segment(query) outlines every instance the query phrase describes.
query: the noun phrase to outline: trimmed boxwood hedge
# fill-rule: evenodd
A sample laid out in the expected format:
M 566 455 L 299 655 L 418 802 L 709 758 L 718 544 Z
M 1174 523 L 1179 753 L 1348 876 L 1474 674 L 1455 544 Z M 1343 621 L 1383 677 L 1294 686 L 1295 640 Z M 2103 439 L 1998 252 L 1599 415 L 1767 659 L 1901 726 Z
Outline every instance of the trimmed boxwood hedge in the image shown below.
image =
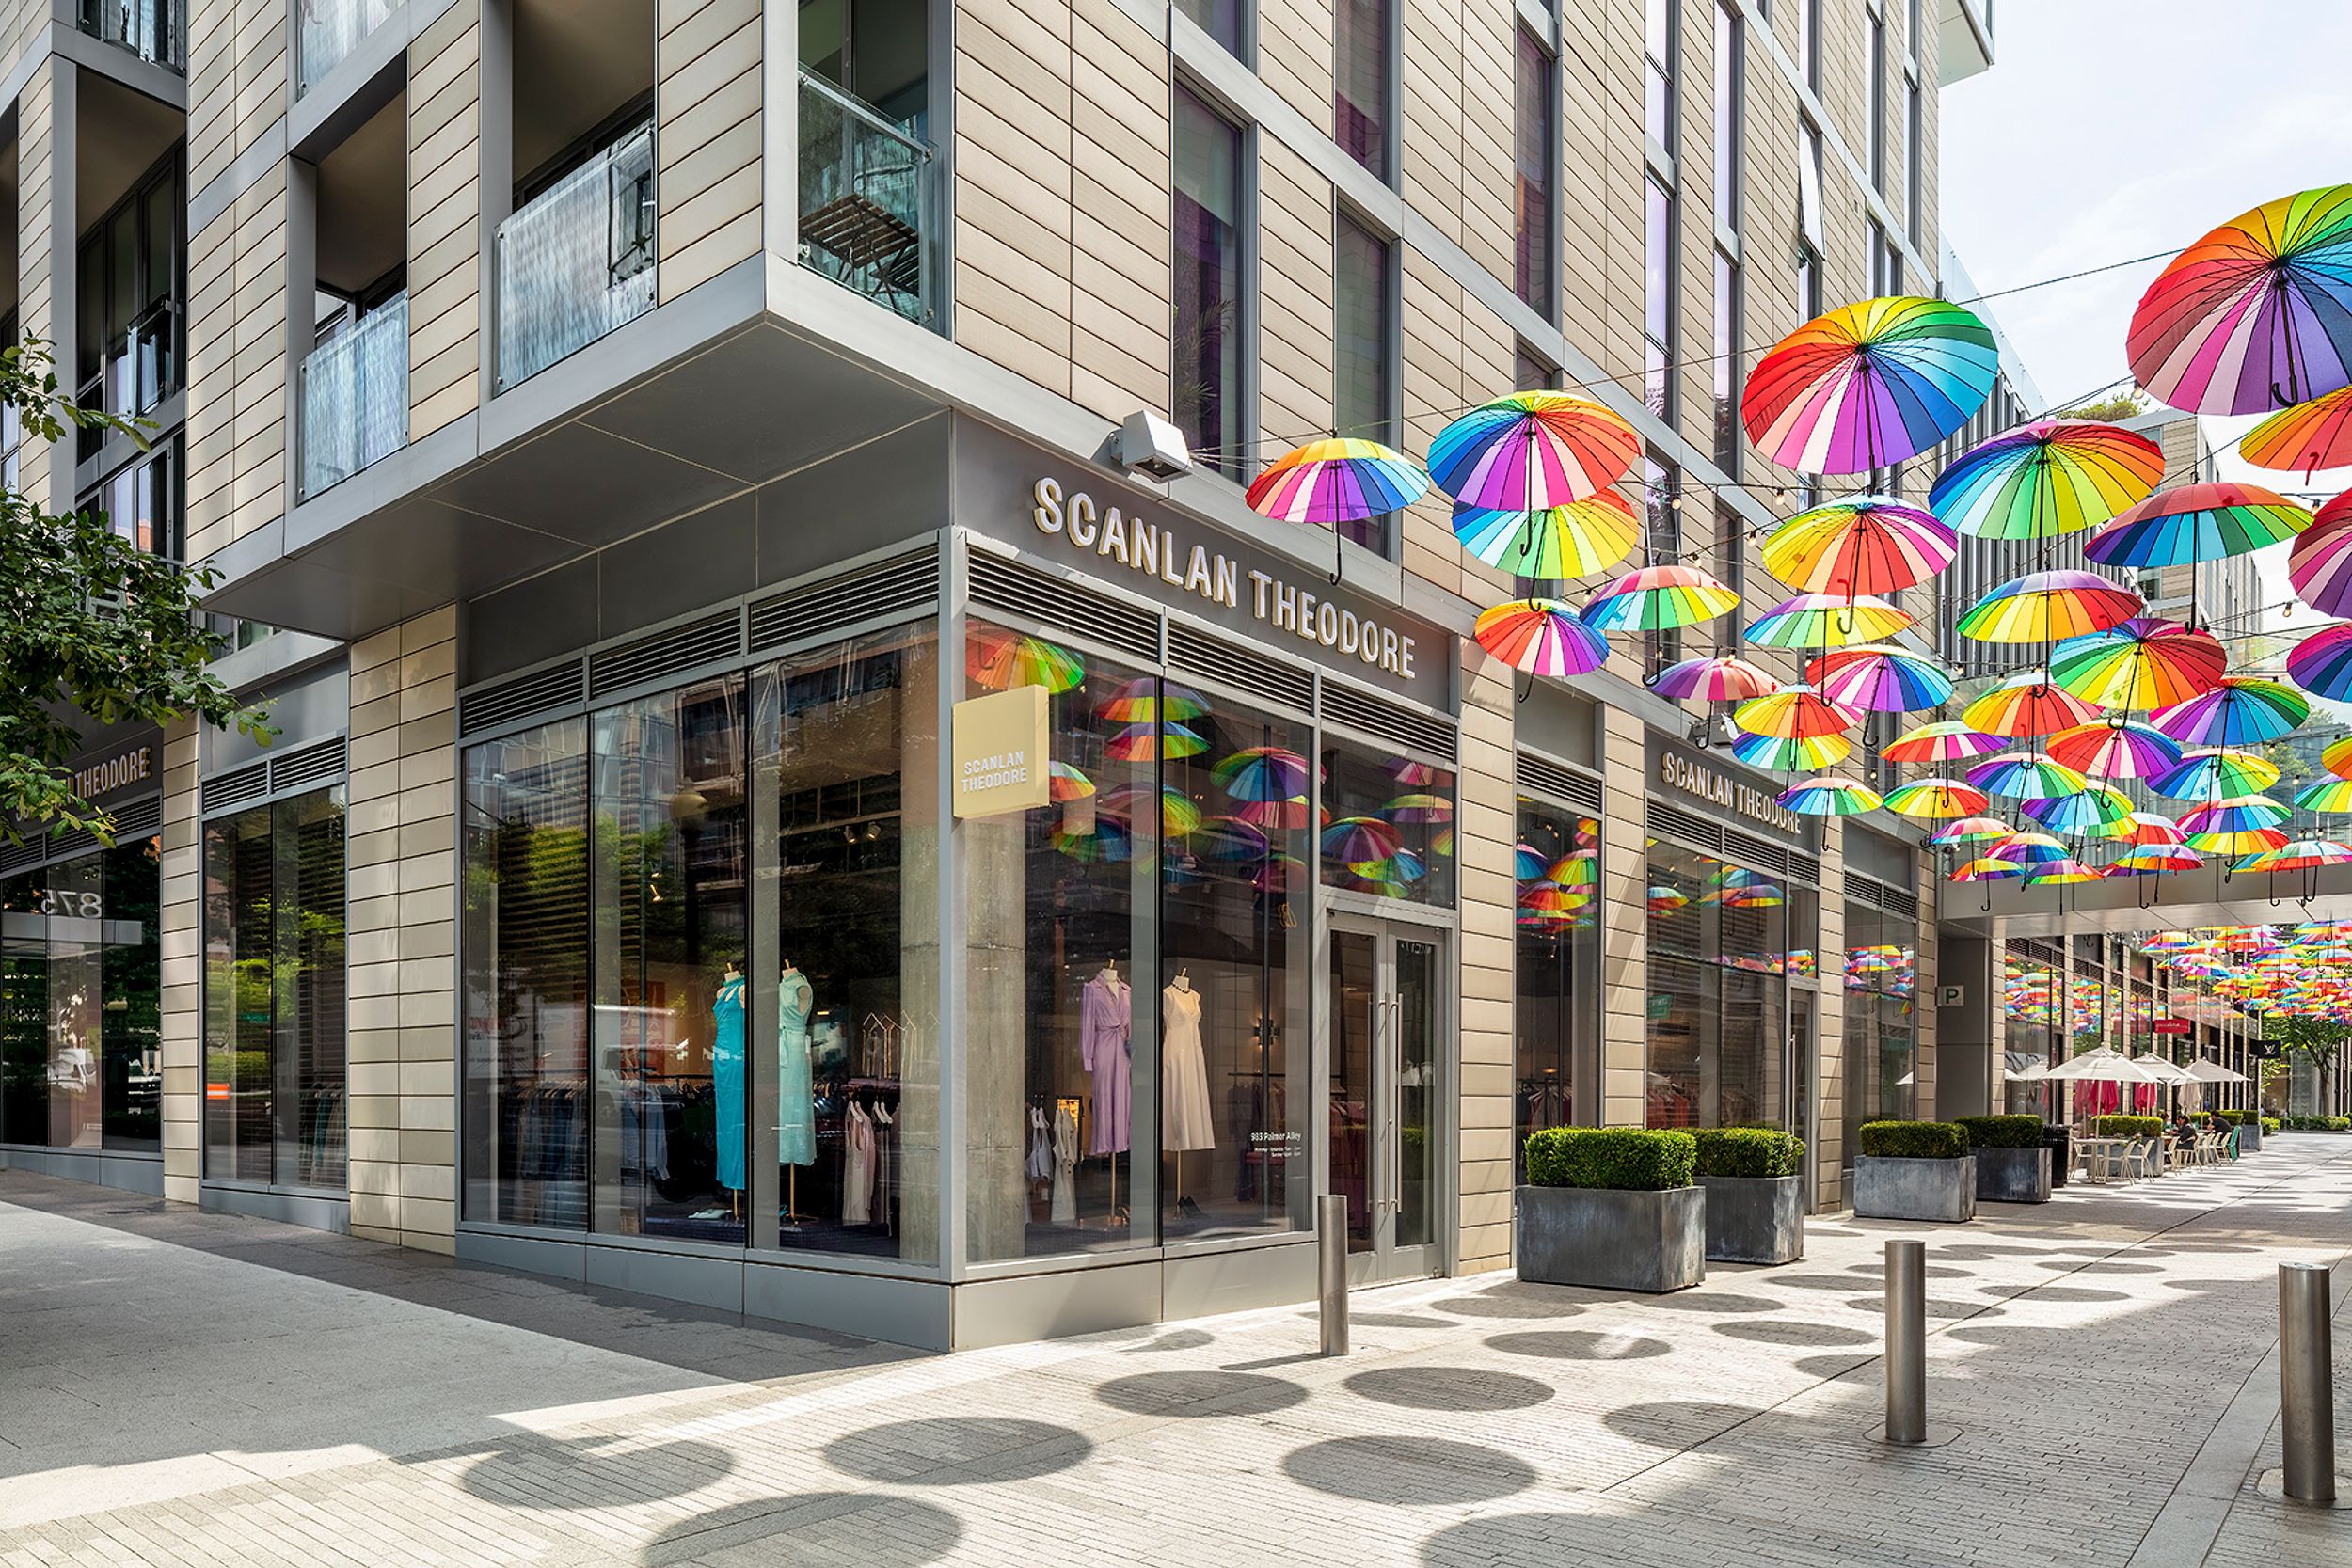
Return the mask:
M 1971 1148 L 2038 1148 L 2042 1144 L 2043 1124 L 2040 1116 L 2026 1114 L 1956 1117 L 1953 1122 L 1964 1131 Z
M 1861 1155 L 1875 1158 L 1959 1159 L 1969 1154 L 1968 1135 L 1962 1127 L 1952 1122 L 1889 1120 L 1863 1123 L 1858 1132 L 1858 1150 Z
M 2281 1129 L 2281 1124 L 2280 1118 L 2268 1117 L 2263 1117 L 2260 1124 L 2263 1131 L 2265 1134 L 2279 1132 Z
M 2224 1108 L 2216 1110 L 2210 1114 L 2217 1119 L 2232 1125 L 2244 1125 L 2253 1122 L 2257 1117 L 2257 1113 L 2249 1109 Z
M 1692 1130 L 1697 1148 L 1696 1175 L 1716 1178 L 1780 1178 L 1797 1175 L 1801 1171 L 1804 1147 L 1802 1139 L 1786 1132 L 1758 1128 L 1716 1128 Z
M 2095 1118 L 2095 1131 L 2099 1136 L 2136 1139 L 2148 1139 L 2163 1136 L 2166 1125 L 2162 1117 L 2153 1116 L 2118 1115 L 2103 1115 Z
M 1698 1150 L 1696 1140 L 1687 1132 L 1614 1128 L 1554 1128 L 1533 1132 L 1525 1145 L 1527 1179 L 1534 1186 L 1651 1191 L 1692 1186 Z

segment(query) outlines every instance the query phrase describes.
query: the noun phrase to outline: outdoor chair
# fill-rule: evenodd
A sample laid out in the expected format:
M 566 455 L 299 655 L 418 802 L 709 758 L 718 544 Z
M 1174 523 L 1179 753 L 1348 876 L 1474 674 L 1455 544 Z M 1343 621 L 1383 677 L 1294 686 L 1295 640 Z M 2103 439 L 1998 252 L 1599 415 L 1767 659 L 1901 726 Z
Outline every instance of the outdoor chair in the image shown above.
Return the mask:
M 2123 1149 L 2122 1160 L 2124 1175 L 2128 1177 L 2151 1178 L 2160 1173 L 2161 1165 L 2160 1146 L 2153 1140 L 2141 1139 L 2130 1141 Z

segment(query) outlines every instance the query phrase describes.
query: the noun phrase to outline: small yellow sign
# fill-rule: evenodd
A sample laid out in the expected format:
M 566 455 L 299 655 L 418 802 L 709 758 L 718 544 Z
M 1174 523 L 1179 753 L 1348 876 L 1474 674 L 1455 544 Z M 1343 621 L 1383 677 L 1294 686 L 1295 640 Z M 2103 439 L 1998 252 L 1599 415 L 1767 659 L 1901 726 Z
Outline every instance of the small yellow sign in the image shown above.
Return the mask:
M 1044 687 L 1031 685 L 955 703 L 952 714 L 954 784 L 953 809 L 956 818 L 979 817 L 1041 807 L 1050 803 L 1050 769 L 1048 727 L 1048 694 Z

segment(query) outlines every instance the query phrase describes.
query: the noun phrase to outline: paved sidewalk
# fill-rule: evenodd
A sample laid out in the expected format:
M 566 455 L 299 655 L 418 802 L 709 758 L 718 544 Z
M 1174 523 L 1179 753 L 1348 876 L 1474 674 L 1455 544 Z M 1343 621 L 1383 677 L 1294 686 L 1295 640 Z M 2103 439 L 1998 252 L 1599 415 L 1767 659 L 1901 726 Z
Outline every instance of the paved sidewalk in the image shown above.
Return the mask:
M 1703 1288 L 1657 1300 L 1521 1286 L 1506 1277 L 1424 1282 L 1356 1295 L 1354 1356 L 1315 1358 L 1312 1313 L 1291 1308 L 945 1358 L 737 1319 L 0 1172 L 0 1565 L 607 1565 L 1269 1563 L 1769 1565 L 2352 1565 L 2352 1515 L 2290 1509 L 2253 1489 L 2278 1460 L 2275 1263 L 2300 1259 L 2337 1264 L 2339 1307 L 2352 1292 L 2352 1139 L 2286 1136 L 2252 1161 L 2124 1189 L 2071 1189 L 2046 1208 L 1991 1207 L 1969 1227 L 1816 1223 L 1806 1261 L 1775 1271 L 1719 1267 Z M 1929 1236 L 1931 1421 L 1959 1435 L 1915 1451 L 1877 1446 L 1880 1242 L 1890 1233 Z M 2352 1454 L 2352 1310 L 2336 1327 L 2341 1448 Z

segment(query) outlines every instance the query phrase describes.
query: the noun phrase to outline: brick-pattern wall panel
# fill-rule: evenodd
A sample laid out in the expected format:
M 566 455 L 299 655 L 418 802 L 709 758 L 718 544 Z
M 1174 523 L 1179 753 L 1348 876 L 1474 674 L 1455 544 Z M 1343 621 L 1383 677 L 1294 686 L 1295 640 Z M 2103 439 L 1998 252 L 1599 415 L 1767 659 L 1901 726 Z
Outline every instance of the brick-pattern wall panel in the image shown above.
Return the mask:
M 1460 1112 L 1458 1257 L 1462 1273 L 1507 1267 L 1511 1261 L 1515 1037 L 1512 1016 L 1516 956 L 1514 849 L 1518 838 L 1514 777 L 1514 682 L 1511 669 L 1463 641 L 1459 809 L 1455 842 L 1460 880 Z
M 199 559 L 282 515 L 287 430 L 286 344 L 286 182 L 282 166 L 266 172 L 195 239 L 189 257 L 186 524 L 190 557 Z
M 1462 241 L 1460 216 L 1463 202 L 1462 103 L 1463 0 L 1398 0 L 1402 70 L 1399 85 L 1400 149 L 1399 186 L 1408 202 L 1452 241 Z
M 658 296 L 664 303 L 757 253 L 761 244 L 761 8 L 758 0 L 659 0 L 657 75 Z
M 200 1170 L 200 1131 L 202 1105 L 201 832 L 199 817 L 199 735 L 192 721 L 167 729 L 163 748 L 159 934 L 164 1180 L 167 1199 L 196 1202 Z
M 1464 289 L 1410 245 L 1403 247 L 1400 338 L 1405 449 L 1423 454 L 1436 436 L 1472 398 L 1463 367 Z M 1400 559 L 1406 570 L 1450 593 L 1461 593 L 1463 551 L 1452 532 L 1450 500 L 1434 489 L 1403 514 Z M 1473 395 L 1488 396 L 1482 385 Z
M 1066 0 L 960 0 L 955 24 L 955 341 L 1043 388 L 1067 396 L 1072 391 L 1073 87 L 1071 38 L 1076 15 Z
M 194 0 L 187 8 L 189 170 L 191 191 L 201 191 L 226 171 L 236 157 L 255 147 L 283 116 L 291 66 L 287 22 L 289 10 L 283 0 Z
M 409 326 L 409 437 L 419 439 L 479 406 L 481 401 L 480 251 L 481 0 L 459 0 L 411 43 L 406 107 Z
M 1459 242 L 1472 261 L 1507 285 L 1515 277 L 1516 224 L 1515 117 L 1517 11 L 1504 6 L 1466 4 L 1461 7 L 1460 109 L 1455 143 L 1460 160 Z
M 229 542 L 230 480 L 235 458 L 236 437 L 232 376 L 234 300 L 231 237 L 236 228 L 234 212 L 223 214 L 193 237 L 187 259 L 186 341 L 188 384 L 184 435 L 187 475 L 184 487 L 186 546 L 191 560 L 202 559 Z
M 73 279 L 54 277 L 51 258 L 55 237 L 52 217 L 55 81 L 61 65 L 54 57 L 34 70 L 17 102 L 17 139 L 20 185 L 16 216 L 17 232 L 19 331 L 24 338 L 55 341 L 57 311 L 73 287 Z M 23 449 L 19 479 L 20 492 L 37 503 L 46 505 L 71 501 L 71 495 L 52 495 L 52 463 L 63 471 L 59 492 L 71 490 L 72 447 L 69 437 L 65 456 L 54 457 L 49 444 L 29 440 Z M 73 366 L 56 367 L 60 383 L 72 387 L 74 377 Z
M 1077 122 L 1073 133 L 1071 395 L 1076 402 L 1108 418 L 1120 418 L 1139 405 L 1166 413 L 1170 397 L 1171 251 L 1169 61 L 1164 44 L 1126 17 L 1112 0 L 1074 0 L 1073 24 L 1073 86 Z

